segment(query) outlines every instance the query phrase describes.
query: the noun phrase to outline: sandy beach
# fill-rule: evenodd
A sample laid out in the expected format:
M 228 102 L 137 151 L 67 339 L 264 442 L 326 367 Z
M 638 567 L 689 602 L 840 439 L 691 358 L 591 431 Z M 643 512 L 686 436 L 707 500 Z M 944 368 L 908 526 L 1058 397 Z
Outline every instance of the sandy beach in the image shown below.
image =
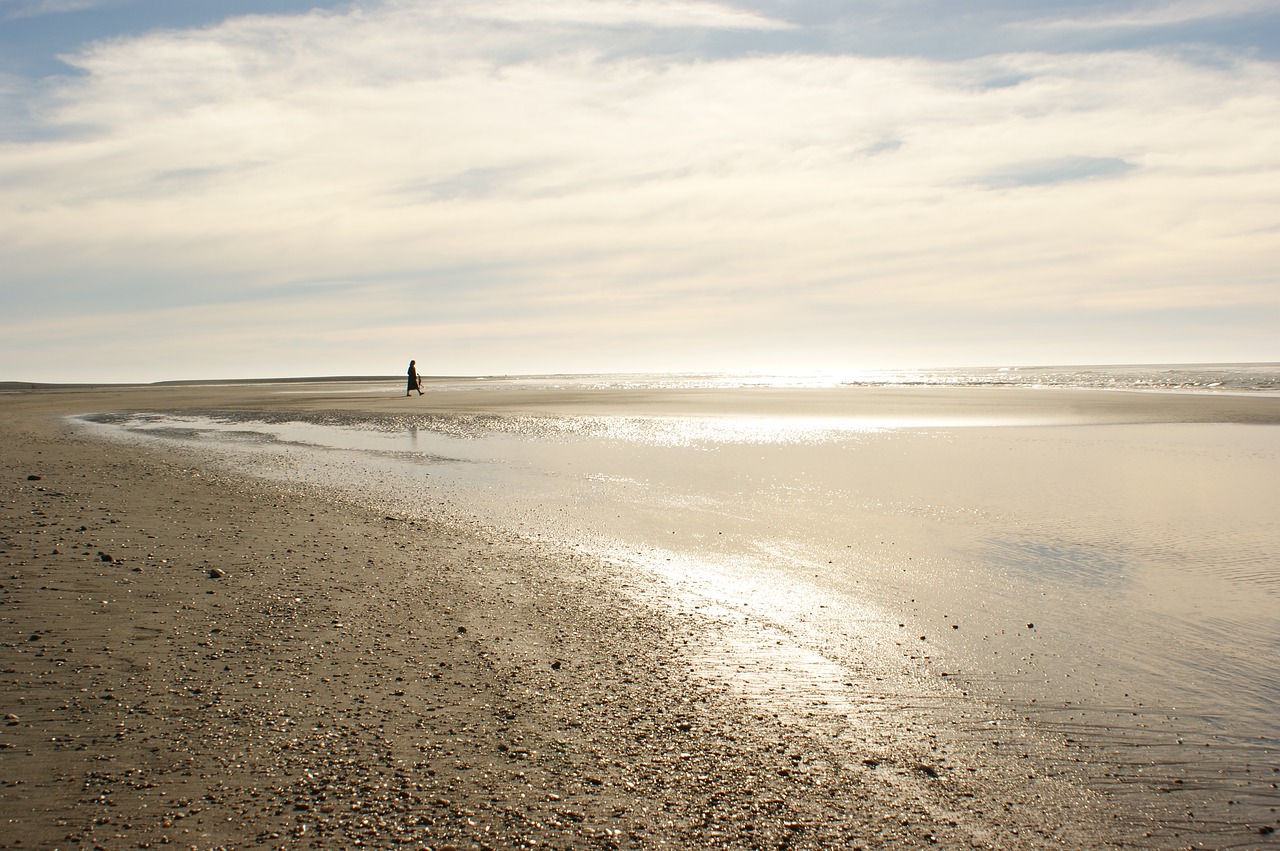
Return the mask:
M 1062 729 L 920 676 L 840 669 L 829 692 L 780 707 L 704 675 L 702 655 L 740 627 L 725 610 L 672 607 L 665 582 L 545 538 L 441 513 L 376 510 L 356 499 L 212 468 L 195 452 L 94 439 L 65 420 L 66 415 L 113 411 L 380 411 L 389 416 L 657 410 L 673 416 L 700 408 L 699 393 L 429 394 L 423 401 L 394 394 L 283 392 L 272 386 L 168 387 L 21 390 L 0 396 L 2 626 L 0 653 L 0 848 L 429 848 L 586 847 L 1092 848 L 1277 847 L 1273 764 L 1251 765 L 1250 812 L 1234 818 L 1227 801 L 1181 782 L 1106 782 L 1115 765 L 1064 743 Z M 1053 416 L 1111 424 L 1280 423 L 1280 398 L 1061 391 Z M 859 396 L 865 416 L 900 414 L 903 396 L 927 392 L 933 417 L 970 416 L 993 405 L 989 392 L 877 390 Z M 1046 401 L 1032 392 L 999 395 L 1000 415 L 1040 422 Z M 778 390 L 742 400 L 742 410 L 776 411 Z M 827 403 L 793 393 L 784 402 L 793 410 Z M 882 658 L 885 670 L 909 663 Z

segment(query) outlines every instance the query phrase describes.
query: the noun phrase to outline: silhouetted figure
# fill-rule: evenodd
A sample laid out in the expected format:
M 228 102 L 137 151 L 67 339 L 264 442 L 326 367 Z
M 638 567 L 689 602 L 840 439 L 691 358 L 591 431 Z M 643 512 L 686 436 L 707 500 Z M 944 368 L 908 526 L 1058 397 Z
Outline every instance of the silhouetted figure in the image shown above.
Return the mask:
M 412 391 L 416 390 L 421 397 L 422 394 L 421 380 L 416 371 L 416 360 L 411 360 L 409 364 L 407 372 L 408 380 L 406 393 L 406 397 L 410 396 Z

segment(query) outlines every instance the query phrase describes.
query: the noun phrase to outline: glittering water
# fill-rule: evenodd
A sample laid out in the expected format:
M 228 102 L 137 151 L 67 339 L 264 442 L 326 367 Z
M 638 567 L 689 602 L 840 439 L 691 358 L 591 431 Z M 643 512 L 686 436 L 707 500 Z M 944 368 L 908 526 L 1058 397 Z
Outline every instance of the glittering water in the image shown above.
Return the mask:
M 1107 365 L 1058 366 L 1004 366 L 921 369 L 869 369 L 838 372 L 638 374 L 508 376 L 458 380 L 458 385 L 484 390 L 507 388 L 540 389 L 720 389 L 759 387 L 993 387 L 1072 388 L 1211 392 L 1280 392 L 1280 363 L 1245 364 Z

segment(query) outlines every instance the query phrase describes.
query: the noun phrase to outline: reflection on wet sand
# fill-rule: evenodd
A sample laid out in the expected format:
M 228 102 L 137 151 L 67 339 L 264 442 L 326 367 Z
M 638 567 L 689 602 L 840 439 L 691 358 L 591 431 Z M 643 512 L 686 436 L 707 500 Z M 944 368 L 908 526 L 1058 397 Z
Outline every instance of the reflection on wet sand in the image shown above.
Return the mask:
M 817 389 L 715 392 L 487 393 L 434 391 L 430 409 L 408 413 L 353 397 L 288 408 L 265 399 L 237 410 L 117 420 L 135 434 L 194 442 L 232 465 L 343 491 L 404 517 L 426 513 L 425 499 L 446 501 L 456 513 L 598 554 L 665 583 L 663 606 L 695 608 L 718 628 L 686 657 L 708 678 L 798 722 L 859 728 L 859 718 L 913 716 L 976 741 L 986 721 L 1025 725 L 1046 766 L 1082 772 L 1093 782 L 1175 786 L 1198 806 L 1263 814 L 1279 802 L 1265 767 L 1276 766 L 1276 561 L 1280 535 L 1272 513 L 1280 495 L 1279 400 L 1191 398 L 1079 391 Z M 879 692 L 864 687 L 877 680 L 895 683 Z

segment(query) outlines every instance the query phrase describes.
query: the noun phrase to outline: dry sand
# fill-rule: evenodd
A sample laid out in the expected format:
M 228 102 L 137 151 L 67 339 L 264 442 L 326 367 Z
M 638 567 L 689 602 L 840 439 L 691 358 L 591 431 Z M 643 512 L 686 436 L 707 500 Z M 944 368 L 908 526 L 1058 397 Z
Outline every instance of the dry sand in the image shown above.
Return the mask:
M 689 655 L 718 624 L 644 604 L 642 593 L 617 594 L 617 568 L 496 530 L 386 517 L 328 498 L 202 470 L 177 450 L 161 453 L 81 437 L 60 418 L 76 412 L 145 408 L 236 406 L 336 404 L 242 389 L 118 388 L 13 393 L 0 398 L 0 497 L 0 848 L 91 848 L 612 847 L 1071 848 L 1264 846 L 1272 839 L 1249 826 L 1202 824 L 1190 816 L 1173 828 L 1141 800 L 1104 795 L 1042 757 L 1033 730 L 993 711 L 979 735 L 955 708 L 927 693 L 885 693 L 877 682 L 850 682 L 869 709 L 840 723 L 774 712 L 695 676 Z

